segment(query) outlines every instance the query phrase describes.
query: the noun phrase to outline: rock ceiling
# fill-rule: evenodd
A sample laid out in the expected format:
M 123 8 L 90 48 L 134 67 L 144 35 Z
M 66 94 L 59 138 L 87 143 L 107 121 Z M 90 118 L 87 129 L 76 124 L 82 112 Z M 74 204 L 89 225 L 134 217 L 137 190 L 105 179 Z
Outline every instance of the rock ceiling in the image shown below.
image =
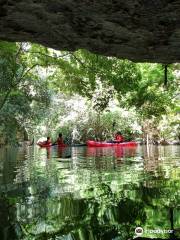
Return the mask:
M 55 49 L 73 51 L 77 49 L 84 48 L 96 53 L 122 58 L 126 58 L 135 61 L 140 61 L 170 63 L 180 61 L 180 1 L 178 0 L 90 0 L 0 0 L 0 39 L 14 41 L 25 41 L 36 42 Z

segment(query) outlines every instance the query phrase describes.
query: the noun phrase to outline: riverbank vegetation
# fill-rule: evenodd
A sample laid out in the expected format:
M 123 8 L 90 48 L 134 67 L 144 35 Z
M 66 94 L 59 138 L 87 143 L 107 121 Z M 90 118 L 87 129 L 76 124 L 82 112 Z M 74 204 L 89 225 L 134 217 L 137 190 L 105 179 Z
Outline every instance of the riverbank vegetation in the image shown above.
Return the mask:
M 88 139 L 96 139 L 101 140 L 112 139 L 115 132 L 119 130 L 122 132 L 126 140 L 130 140 L 134 139 L 146 143 L 147 141 L 153 143 L 175 143 L 180 141 L 179 98 L 178 100 L 179 86 L 179 64 L 168 65 L 166 78 L 166 66 L 161 64 L 143 63 L 135 63 L 127 60 L 123 60 L 112 57 L 101 56 L 84 50 L 79 50 L 75 52 L 62 52 L 47 48 L 37 44 L 0 42 L 0 137 L 0 144 L 14 144 L 26 140 L 38 139 L 43 136 L 50 136 L 55 139 L 59 131 L 62 132 L 67 141 L 84 142 Z

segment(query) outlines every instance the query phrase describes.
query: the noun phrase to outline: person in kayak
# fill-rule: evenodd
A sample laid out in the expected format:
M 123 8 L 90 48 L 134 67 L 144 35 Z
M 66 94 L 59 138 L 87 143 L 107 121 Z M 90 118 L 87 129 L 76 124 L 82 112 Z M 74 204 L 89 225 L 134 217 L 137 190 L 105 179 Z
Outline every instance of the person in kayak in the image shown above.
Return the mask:
M 62 138 L 62 133 L 59 133 L 59 135 L 57 139 L 56 144 L 60 146 L 60 145 L 64 145 L 63 136 Z
M 51 141 L 50 137 L 47 137 L 47 139 L 44 143 L 47 145 L 51 145 Z
M 113 142 L 118 143 L 124 142 L 124 138 L 119 130 L 115 135 L 115 138 Z

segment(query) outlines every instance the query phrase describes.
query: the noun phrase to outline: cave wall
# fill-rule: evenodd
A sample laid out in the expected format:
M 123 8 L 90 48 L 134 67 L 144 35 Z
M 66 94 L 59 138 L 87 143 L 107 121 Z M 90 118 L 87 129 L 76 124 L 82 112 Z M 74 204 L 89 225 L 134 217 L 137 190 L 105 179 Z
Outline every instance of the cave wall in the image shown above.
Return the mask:
M 0 0 L 0 39 L 14 41 L 27 41 L 40 43 L 46 46 L 61 50 L 68 50 L 73 51 L 80 48 L 84 48 L 96 53 L 123 58 L 127 58 L 134 61 L 142 61 L 168 63 L 180 61 L 180 0 L 115 0 Z

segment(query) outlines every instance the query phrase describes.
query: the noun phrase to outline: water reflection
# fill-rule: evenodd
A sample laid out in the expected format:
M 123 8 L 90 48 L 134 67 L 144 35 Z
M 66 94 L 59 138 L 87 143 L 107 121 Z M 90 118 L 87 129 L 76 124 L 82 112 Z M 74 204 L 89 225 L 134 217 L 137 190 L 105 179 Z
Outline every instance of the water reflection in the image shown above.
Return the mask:
M 52 148 L 48 150 L 36 148 L 8 149 L 1 149 L 0 162 L 0 239 L 63 239 L 74 240 L 125 239 L 132 239 L 135 235 L 134 231 L 137 226 L 141 226 L 144 230 L 143 238 L 178 239 L 178 228 L 180 227 L 179 208 L 179 157 L 180 148 L 177 146 L 157 147 L 153 146 L 148 149 L 146 147 L 130 148 L 88 148 L 84 147 L 68 148 Z M 153 230 L 158 229 L 162 230 L 169 229 L 176 230 L 173 234 L 165 233 L 153 233 L 145 230 Z

